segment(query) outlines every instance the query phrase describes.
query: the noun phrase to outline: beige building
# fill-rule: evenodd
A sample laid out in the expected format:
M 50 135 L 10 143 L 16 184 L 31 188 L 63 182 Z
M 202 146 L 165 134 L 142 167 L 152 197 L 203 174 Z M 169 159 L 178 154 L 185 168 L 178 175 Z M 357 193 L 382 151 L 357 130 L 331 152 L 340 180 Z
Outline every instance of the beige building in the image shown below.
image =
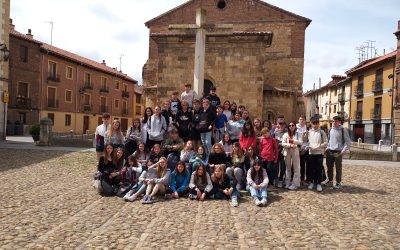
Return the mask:
M 306 117 L 308 122 L 312 116 L 318 114 L 320 117 L 320 123 L 328 128 L 332 127 L 331 126 L 331 121 L 334 116 L 340 115 L 344 121 L 343 124 L 345 127 L 349 127 L 350 98 L 351 96 L 351 79 L 344 76 L 333 75 L 331 81 L 325 85 L 316 89 L 307 92 L 303 95 L 307 98 Z
M 393 90 L 393 94 L 394 124 L 394 135 L 393 142 L 400 146 L 400 21 L 398 21 L 398 29 L 394 34 L 396 35 L 397 41 L 397 50 L 395 68 L 395 72 L 394 77 L 395 75 L 396 79 L 394 82 Z
M 10 0 L 0 0 L 0 141 L 5 139 L 6 130 L 7 104 L 7 98 L 4 97 L 8 92 L 9 66 L 8 60 L 9 38 L 9 30 L 10 8 Z

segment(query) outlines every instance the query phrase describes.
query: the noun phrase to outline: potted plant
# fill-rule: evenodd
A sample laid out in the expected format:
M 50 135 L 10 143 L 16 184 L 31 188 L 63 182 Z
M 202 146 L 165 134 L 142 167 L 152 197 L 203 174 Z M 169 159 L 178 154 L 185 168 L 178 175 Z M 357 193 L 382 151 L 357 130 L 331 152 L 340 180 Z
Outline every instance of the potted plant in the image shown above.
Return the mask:
M 30 127 L 29 132 L 30 133 L 32 137 L 35 142 L 40 140 L 40 125 L 38 124 L 34 124 Z

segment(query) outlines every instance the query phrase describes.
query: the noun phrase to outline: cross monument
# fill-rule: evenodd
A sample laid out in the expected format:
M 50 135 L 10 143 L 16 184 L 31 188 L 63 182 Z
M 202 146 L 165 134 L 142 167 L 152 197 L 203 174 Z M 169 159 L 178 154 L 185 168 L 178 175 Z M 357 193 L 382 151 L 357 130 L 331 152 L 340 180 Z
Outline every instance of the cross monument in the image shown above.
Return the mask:
M 206 23 L 206 10 L 199 8 L 196 12 L 196 24 L 175 24 L 169 25 L 169 29 L 179 30 L 183 30 L 187 34 L 192 34 L 194 30 L 196 33 L 195 51 L 194 70 L 194 90 L 199 96 L 203 96 L 204 92 L 204 74 L 205 58 L 206 36 L 208 34 L 215 34 L 220 33 L 226 34 L 226 30 L 232 30 L 233 26 L 232 24 L 222 24 L 212 25 Z

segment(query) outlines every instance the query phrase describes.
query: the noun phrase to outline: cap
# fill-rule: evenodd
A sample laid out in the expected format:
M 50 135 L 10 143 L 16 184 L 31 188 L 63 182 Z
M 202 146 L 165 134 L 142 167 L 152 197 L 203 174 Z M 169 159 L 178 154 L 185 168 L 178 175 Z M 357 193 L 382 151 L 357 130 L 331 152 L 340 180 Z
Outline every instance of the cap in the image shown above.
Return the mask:
M 310 122 L 312 123 L 317 122 L 319 122 L 319 116 L 314 116 L 310 118 Z
M 337 120 L 340 121 L 343 119 L 339 116 L 335 116 L 331 119 L 333 120 Z

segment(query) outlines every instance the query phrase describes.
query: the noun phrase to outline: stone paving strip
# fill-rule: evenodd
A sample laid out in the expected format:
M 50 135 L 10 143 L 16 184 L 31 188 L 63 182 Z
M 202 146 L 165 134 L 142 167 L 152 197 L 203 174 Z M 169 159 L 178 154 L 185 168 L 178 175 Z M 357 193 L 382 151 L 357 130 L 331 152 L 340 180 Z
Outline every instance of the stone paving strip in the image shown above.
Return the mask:
M 344 181 L 342 190 L 325 189 L 320 193 L 302 188 L 292 193 L 281 189 L 270 192 L 267 207 L 256 207 L 248 196 L 239 199 L 239 208 L 231 207 L 228 201 L 191 201 L 187 199 L 173 200 L 159 199 L 155 204 L 143 205 L 139 200 L 131 203 L 115 197 L 100 197 L 92 188 L 92 174 L 96 167 L 94 152 L 65 152 L 36 150 L 0 149 L 3 161 L 0 162 L 0 249 L 186 249 L 313 249 L 317 248 L 332 249 L 397 249 L 400 245 L 400 165 L 369 162 L 358 162 L 352 166 L 351 161 L 346 161 L 343 171 Z

